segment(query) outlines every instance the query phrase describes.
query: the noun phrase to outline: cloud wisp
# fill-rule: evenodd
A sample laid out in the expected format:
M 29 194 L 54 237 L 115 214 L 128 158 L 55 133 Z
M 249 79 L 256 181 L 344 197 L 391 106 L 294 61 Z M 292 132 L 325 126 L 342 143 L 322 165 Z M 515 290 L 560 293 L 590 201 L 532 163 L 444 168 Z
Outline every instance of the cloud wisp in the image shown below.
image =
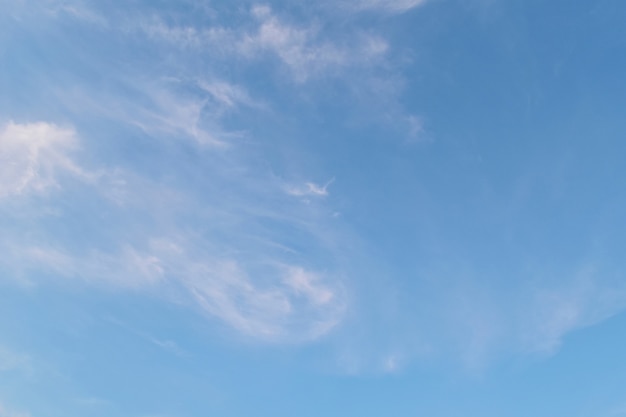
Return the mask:
M 271 177 L 261 181 L 257 174 L 257 187 L 249 188 L 250 181 L 225 178 L 221 167 L 215 166 L 209 171 L 213 182 L 224 187 L 238 187 L 236 198 L 230 201 L 219 198 L 199 198 L 191 188 L 182 194 L 183 204 L 154 227 L 159 215 L 155 209 L 162 205 L 160 199 L 168 193 L 168 188 L 145 179 L 138 181 L 128 174 L 126 180 L 120 170 L 115 198 L 108 198 L 112 191 L 109 182 L 91 182 L 81 199 L 101 201 L 103 211 L 113 210 L 117 213 L 114 222 L 121 226 L 137 222 L 137 212 L 151 224 L 140 228 L 130 239 L 124 236 L 123 227 L 113 234 L 111 244 L 105 245 L 96 236 L 84 236 L 86 244 L 74 249 L 70 243 L 45 234 L 45 228 L 40 227 L 37 241 L 21 238 L 16 234 L 6 233 L 0 244 L 4 253 L 9 255 L 2 263 L 13 275 L 27 277 L 36 272 L 95 285 L 150 293 L 167 298 L 173 291 L 188 304 L 244 334 L 257 340 L 291 342 L 315 339 L 327 333 L 339 324 L 346 308 L 343 285 L 332 275 L 318 273 L 304 265 L 309 263 L 299 250 L 285 250 L 290 244 L 284 240 L 288 238 L 263 225 L 268 221 L 283 228 L 302 228 L 302 241 L 317 246 L 315 233 L 306 231 L 307 223 L 325 221 L 310 210 L 296 209 L 300 203 L 283 204 L 263 203 L 260 194 L 274 193 L 287 201 L 289 197 L 281 192 L 280 183 L 273 184 Z M 67 155 L 61 153 L 70 137 L 75 145 L 78 139 L 73 130 L 59 130 L 45 123 L 24 124 L 10 124 L 3 138 L 46 144 L 46 152 L 37 153 L 35 159 L 30 158 L 32 147 L 21 144 L 11 148 L 15 172 L 28 172 L 29 178 L 45 179 L 47 183 L 56 184 L 55 195 L 48 196 L 46 203 L 54 207 L 64 195 L 61 179 L 50 174 L 50 166 L 72 167 L 72 171 L 88 177 L 89 170 L 80 167 Z M 199 235 L 183 232 L 193 224 L 198 224 L 207 214 L 215 223 Z M 55 223 L 55 219 L 44 215 L 42 223 Z M 90 217 L 98 218 L 99 212 L 90 212 Z M 255 209 L 248 204 L 254 201 L 259 208 Z M 113 231 L 118 226 L 109 224 Z
M 601 280 L 601 274 L 605 271 L 599 271 L 590 264 L 581 269 L 567 284 L 537 289 L 533 292 L 529 307 L 530 314 L 526 316 L 527 320 L 524 327 L 522 340 L 525 347 L 532 352 L 544 354 L 552 354 L 556 352 L 562 343 L 565 336 L 570 333 L 599 323 L 617 314 L 626 309 L 626 286 Z
M 14 264 L 26 265 L 27 271 L 44 272 L 52 276 L 80 281 L 92 285 L 152 294 L 167 299 L 174 293 L 178 294 L 175 298 L 222 322 L 250 338 L 270 342 L 301 342 L 316 339 L 326 334 L 341 322 L 346 306 L 343 286 L 336 281 L 295 265 L 266 265 L 245 267 L 245 261 L 232 258 L 223 258 L 211 253 L 199 252 L 195 258 L 190 253 L 199 250 L 185 247 L 180 243 L 165 239 L 152 239 L 144 253 L 128 246 L 119 253 L 108 253 L 93 251 L 87 256 L 53 248 L 29 247 L 5 248 L 12 258 Z M 9 366 L 9 356 L 3 355 L 1 366 Z
M 364 33 L 359 34 L 343 43 L 325 39 L 316 25 L 299 25 L 285 22 L 275 15 L 270 7 L 257 5 L 251 8 L 252 30 L 245 26 L 234 28 L 215 26 L 209 28 L 189 26 L 172 26 L 159 19 L 142 23 L 143 32 L 153 39 L 166 42 L 178 47 L 191 48 L 203 51 L 211 51 L 214 56 L 221 54 L 223 58 L 236 57 L 252 60 L 259 60 L 269 56 L 277 59 L 290 73 L 294 81 L 301 83 L 313 78 L 341 73 L 350 68 L 369 66 L 383 59 L 388 48 L 387 44 L 382 38 Z
M 320 185 L 313 182 L 306 182 L 300 186 L 290 186 L 286 187 L 286 192 L 290 195 L 297 197 L 325 197 L 329 195 L 328 188 L 334 181 L 334 178 L 324 184 Z
M 59 36 L 75 54 L 95 61 L 83 71 L 101 76 L 102 82 L 80 83 L 86 76 L 60 64 L 40 76 L 56 107 L 68 112 L 60 119 L 75 120 L 74 127 L 59 124 L 33 110 L 29 123 L 8 122 L 0 127 L 0 204 L 2 229 L 0 266 L 8 275 L 35 286 L 44 277 L 154 296 L 180 303 L 251 339 L 282 343 L 316 340 L 340 326 L 353 311 L 351 282 L 345 271 L 369 255 L 346 256 L 347 248 L 359 247 L 360 238 L 346 232 L 332 205 L 344 197 L 332 181 L 318 182 L 341 171 L 342 156 L 327 159 L 339 169 L 315 173 L 315 154 L 302 165 L 295 155 L 307 147 L 290 152 L 305 142 L 289 138 L 312 128 L 338 128 L 355 111 L 360 126 L 375 120 L 417 142 L 426 136 L 425 119 L 399 105 L 406 84 L 395 70 L 393 45 L 373 28 L 358 25 L 370 10 L 392 19 L 428 3 L 422 0 L 361 0 L 332 4 L 351 13 L 348 23 L 312 15 L 300 19 L 274 7 L 258 5 L 232 12 L 233 20 L 210 17 L 181 19 L 167 11 L 140 12 L 90 9 L 82 2 L 50 2 L 46 11 L 28 11 L 34 1 L 13 7 L 26 21 L 28 12 L 81 24 L 80 31 L 93 24 L 112 59 L 105 59 L 73 42 L 81 36 Z M 504 351 L 537 354 L 554 354 L 568 333 L 600 322 L 625 309 L 626 299 L 622 286 L 608 284 L 593 273 L 572 280 L 563 272 L 562 285 L 528 284 L 518 276 L 520 294 L 511 294 L 491 286 L 500 277 L 446 266 L 422 275 L 396 271 L 387 287 L 416 280 L 421 303 L 393 304 L 380 333 L 361 343 L 376 345 L 384 332 L 388 335 L 372 361 L 384 371 L 395 372 L 423 351 L 455 355 L 476 368 Z M 367 156 L 368 150 L 345 142 L 309 148 Z M 361 219 L 349 222 L 363 228 L 366 239 L 379 226 L 367 223 L 390 220 L 365 211 Z M 402 205 L 411 198 L 408 192 L 371 210 L 393 215 L 386 205 Z M 359 283 L 362 293 L 387 294 L 397 289 Z M 408 254 L 397 255 L 395 247 L 384 255 L 419 270 Z M 98 147 L 109 152 L 100 164 L 85 156 Z M 339 102 L 310 118 L 306 111 L 323 107 L 332 100 Z M 323 140 L 354 139 L 343 134 L 328 133 Z M 351 184 L 369 188 L 358 172 Z M 141 44 L 141 58 L 124 47 Z M 388 161 L 407 161 L 392 151 Z M 380 318 L 360 318 L 366 327 Z M 363 303 L 363 310 L 372 309 L 377 300 Z M 96 142 L 112 140 L 109 149 Z M 439 280 L 447 285 L 427 284 Z
M 404 13 L 410 10 L 424 5 L 428 0 L 357 0 L 348 3 L 349 6 L 357 10 L 381 10 L 390 13 Z
M 50 188 L 58 187 L 57 177 L 66 173 L 83 178 L 89 178 L 88 174 L 75 164 L 68 154 L 77 147 L 77 141 L 75 133 L 72 129 L 62 128 L 55 125 L 43 122 L 27 124 L 17 124 L 9 121 L 0 131 L 0 199 L 15 195 L 44 192 Z

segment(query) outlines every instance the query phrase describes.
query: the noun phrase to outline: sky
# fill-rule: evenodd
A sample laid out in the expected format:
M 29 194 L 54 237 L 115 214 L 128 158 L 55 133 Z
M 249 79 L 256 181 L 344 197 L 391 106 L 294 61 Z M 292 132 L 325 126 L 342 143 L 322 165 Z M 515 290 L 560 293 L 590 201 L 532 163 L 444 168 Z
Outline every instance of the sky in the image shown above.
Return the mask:
M 0 0 L 0 417 L 401 416 L 436 417 L 626 417 L 626 188 L 626 140 L 626 3 L 619 0 L 270 0 L 265 2 L 208 0 Z

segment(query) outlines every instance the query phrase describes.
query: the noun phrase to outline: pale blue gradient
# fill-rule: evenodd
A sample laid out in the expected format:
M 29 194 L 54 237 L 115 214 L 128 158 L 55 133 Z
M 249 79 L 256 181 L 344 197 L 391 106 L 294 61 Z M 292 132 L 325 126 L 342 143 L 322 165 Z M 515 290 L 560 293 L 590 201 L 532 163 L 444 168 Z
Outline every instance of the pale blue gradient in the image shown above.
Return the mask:
M 626 289 L 625 238 L 626 118 L 626 5 L 619 1 L 457 0 L 371 0 L 240 2 L 188 0 L 180 1 L 0 0 L 0 417 L 79 416 L 135 417 L 254 416 L 626 417 Z

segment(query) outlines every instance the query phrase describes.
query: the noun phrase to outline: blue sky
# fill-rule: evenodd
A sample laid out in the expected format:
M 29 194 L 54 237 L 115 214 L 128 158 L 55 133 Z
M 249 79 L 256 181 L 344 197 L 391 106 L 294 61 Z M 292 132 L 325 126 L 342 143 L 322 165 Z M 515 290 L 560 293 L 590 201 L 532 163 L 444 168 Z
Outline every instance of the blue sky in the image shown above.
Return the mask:
M 135 417 L 251 416 L 626 417 L 626 265 L 624 261 L 626 196 L 623 188 L 626 123 L 622 112 L 626 98 L 626 3 L 615 0 L 347 0 L 240 2 L 197 0 L 0 0 L 0 417 L 80 416 Z

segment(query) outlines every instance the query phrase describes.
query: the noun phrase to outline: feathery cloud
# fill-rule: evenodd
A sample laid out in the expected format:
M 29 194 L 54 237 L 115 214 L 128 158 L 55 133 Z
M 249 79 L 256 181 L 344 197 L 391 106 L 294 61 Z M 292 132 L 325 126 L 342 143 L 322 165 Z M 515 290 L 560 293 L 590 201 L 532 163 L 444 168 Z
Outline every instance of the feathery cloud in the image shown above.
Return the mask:
M 300 228 L 303 242 L 315 246 L 324 245 L 313 231 L 318 220 L 313 211 L 297 209 L 298 203 L 280 204 L 279 200 L 259 198 L 269 195 L 288 201 L 279 183 L 269 173 L 265 178 L 257 172 L 233 171 L 232 163 L 239 163 L 236 152 L 226 161 L 211 165 L 207 172 L 217 194 L 206 195 L 193 188 L 178 191 L 184 203 L 170 206 L 167 222 L 157 220 L 164 195 L 171 194 L 168 187 L 122 170 L 78 167 L 64 152 L 65 148 L 78 146 L 77 136 L 73 129 L 60 129 L 51 124 L 41 122 L 22 125 L 9 124 L 2 136 L 4 147 L 25 166 L 22 170 L 32 172 L 23 183 L 20 190 L 33 188 L 43 178 L 63 191 L 63 178 L 53 174 L 60 169 L 98 180 L 87 181 L 77 204 L 87 204 L 91 207 L 90 216 L 81 221 L 92 222 L 106 212 L 109 238 L 104 242 L 99 240 L 99 233 L 81 235 L 82 244 L 78 246 L 47 233 L 46 228 L 38 227 L 36 239 L 28 238 L 29 234 L 15 233 L 9 227 L 0 241 L 0 248 L 7 256 L 0 260 L 0 266 L 29 284 L 38 285 L 28 277 L 36 276 L 57 277 L 93 285 L 152 293 L 168 298 L 172 289 L 198 310 L 218 319 L 245 335 L 268 341 L 301 341 L 314 339 L 328 332 L 341 321 L 345 307 L 342 287 L 335 277 L 312 272 L 303 256 L 281 249 L 281 243 L 290 236 L 279 231 L 283 228 Z M 233 101 L 248 99 L 242 92 L 224 84 L 211 87 L 221 105 L 230 106 Z M 207 237 L 195 237 L 183 231 L 213 211 L 213 229 Z M 324 196 L 327 186 L 310 186 L 308 192 Z M 56 216 L 42 215 L 45 222 L 64 221 L 62 211 Z M 44 202 L 54 209 L 58 197 L 48 195 Z M 276 230 L 264 226 L 267 221 L 284 225 Z M 127 234 L 125 225 L 134 224 L 135 233 Z M 222 190 L 232 196 L 225 200 Z M 218 222 L 215 215 L 224 217 Z
M 357 0 L 353 2 L 349 4 L 358 10 L 383 10 L 392 13 L 403 13 L 425 4 L 427 0 Z
M 296 82 L 304 82 L 315 76 L 334 74 L 343 69 L 370 65 L 383 57 L 389 47 L 382 38 L 368 34 L 362 33 L 342 43 L 326 39 L 315 25 L 300 25 L 284 22 L 274 14 L 269 6 L 256 5 L 251 10 L 250 15 L 253 20 L 254 29 L 250 30 L 245 26 L 235 28 L 217 27 L 200 28 L 192 26 L 171 26 L 158 19 L 144 22 L 141 27 L 149 37 L 182 47 L 210 50 L 214 56 L 239 56 L 251 60 L 269 56 L 277 58 L 289 71 Z
M 66 173 L 83 177 L 88 175 L 72 161 L 69 154 L 77 145 L 76 133 L 71 129 L 59 127 L 53 124 L 43 122 L 27 124 L 18 124 L 11 121 L 0 130 L 0 199 L 13 195 L 43 192 L 50 188 L 58 187 L 57 176 Z
M 573 280 L 557 287 L 546 287 L 534 290 L 528 311 L 532 313 L 525 317 L 526 322 L 523 329 L 522 338 L 525 347 L 532 352 L 551 354 L 555 352 L 560 346 L 564 337 L 571 332 L 599 323 L 613 316 L 626 309 L 626 285 L 617 285 L 605 282 L 598 276 L 598 271 L 591 266 L 586 266 L 580 270 Z
M 219 257 L 198 247 L 188 247 L 189 243 L 160 238 L 151 240 L 144 252 L 127 246 L 121 253 L 110 253 L 94 252 L 84 255 L 48 248 L 14 248 L 8 251 L 15 263 L 31 270 L 43 271 L 62 277 L 86 281 L 91 284 L 138 291 L 161 292 L 167 299 L 167 292 L 173 290 L 186 295 L 189 304 L 232 327 L 244 335 L 271 342 L 283 342 L 304 341 L 317 338 L 327 333 L 341 321 L 346 305 L 342 287 L 336 282 L 298 266 L 277 264 L 246 268 L 244 260 Z M 16 365 L 18 357 L 5 354 L 0 349 L 0 368 Z
M 301 186 L 290 186 L 286 188 L 287 194 L 298 197 L 308 196 L 319 197 L 324 197 L 328 196 L 328 187 L 334 182 L 334 178 L 329 181 L 323 185 L 319 185 L 313 182 L 306 182 Z

